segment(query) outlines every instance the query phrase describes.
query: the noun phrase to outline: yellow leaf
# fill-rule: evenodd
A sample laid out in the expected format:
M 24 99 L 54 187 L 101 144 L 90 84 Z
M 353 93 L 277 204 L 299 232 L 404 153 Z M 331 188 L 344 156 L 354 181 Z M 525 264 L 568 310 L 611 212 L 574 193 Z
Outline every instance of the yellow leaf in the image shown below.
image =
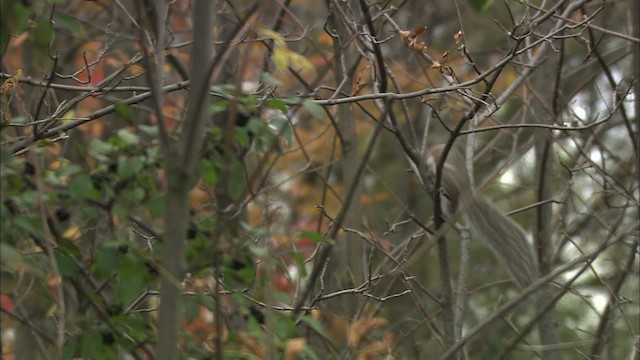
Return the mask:
M 277 70 L 285 72 L 289 66 L 294 65 L 301 69 L 312 69 L 313 67 L 312 63 L 308 59 L 302 55 L 292 51 L 284 47 L 275 46 L 272 59 Z
M 22 76 L 22 69 L 19 69 L 15 75 L 4 81 L 3 85 L 0 89 L 0 94 L 5 93 L 9 93 L 14 92 L 17 87 L 19 80 Z
M 283 36 L 276 32 L 266 28 L 260 28 L 259 30 L 258 28 L 258 33 L 261 37 L 265 37 L 271 39 L 275 42 L 276 46 L 285 47 L 285 40 Z
M 290 59 L 291 63 L 295 65 L 304 70 L 313 69 L 313 65 L 312 64 L 307 58 L 302 55 L 292 51 L 288 51 L 290 52 Z
M 283 72 L 287 70 L 288 66 L 289 59 L 287 54 L 288 50 L 286 48 L 280 47 L 275 47 L 272 57 L 272 60 L 277 70 L 281 71 Z
M 63 123 L 69 122 L 75 120 L 76 118 L 75 110 L 71 109 L 73 110 L 70 110 L 66 113 L 63 115 L 62 120 Z
M 47 310 L 46 315 L 46 317 L 50 317 L 54 315 L 56 313 L 57 309 L 57 305 L 55 304 L 54 304 Z
M 50 170 L 56 170 L 64 167 L 69 166 L 70 162 L 68 159 L 60 158 L 62 159 L 52 161 L 49 165 L 48 168 Z
M 64 238 L 73 241 L 79 240 L 82 235 L 80 228 L 78 225 L 72 225 L 64 232 L 63 237 Z

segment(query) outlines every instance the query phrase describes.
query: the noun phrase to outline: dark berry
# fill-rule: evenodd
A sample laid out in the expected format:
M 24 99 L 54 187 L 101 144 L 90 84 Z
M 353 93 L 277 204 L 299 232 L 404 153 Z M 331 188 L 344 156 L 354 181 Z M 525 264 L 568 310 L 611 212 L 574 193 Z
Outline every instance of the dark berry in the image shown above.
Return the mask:
M 104 332 L 101 334 L 102 338 L 102 343 L 106 345 L 110 345 L 114 343 L 115 341 L 114 335 L 110 332 Z
M 55 215 L 56 219 L 60 222 L 63 222 L 69 220 L 70 216 L 70 213 L 64 208 L 58 208 L 57 210 L 56 208 Z

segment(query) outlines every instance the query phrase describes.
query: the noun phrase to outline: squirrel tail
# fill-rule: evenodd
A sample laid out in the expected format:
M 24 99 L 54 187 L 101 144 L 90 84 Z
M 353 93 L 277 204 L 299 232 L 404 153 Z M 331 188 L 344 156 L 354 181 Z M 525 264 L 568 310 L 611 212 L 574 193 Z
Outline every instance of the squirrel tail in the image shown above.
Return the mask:
M 535 254 L 525 235 L 524 231 L 512 220 L 493 207 L 489 202 L 480 198 L 470 199 L 465 210 L 467 221 L 475 236 L 488 245 L 495 254 L 506 266 L 511 276 L 521 288 L 525 288 L 539 277 L 539 273 Z

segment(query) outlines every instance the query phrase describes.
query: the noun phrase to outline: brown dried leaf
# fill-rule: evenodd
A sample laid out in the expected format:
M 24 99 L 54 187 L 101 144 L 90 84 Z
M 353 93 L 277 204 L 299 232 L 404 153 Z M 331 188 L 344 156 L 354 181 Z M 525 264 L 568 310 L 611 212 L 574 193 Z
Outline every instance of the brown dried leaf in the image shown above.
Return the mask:
M 263 345 L 253 336 L 246 336 L 242 338 L 242 345 L 241 349 L 251 354 L 253 354 L 261 358 L 266 358 L 267 352 L 267 348 Z
M 460 44 L 461 40 L 462 42 L 463 35 L 460 29 L 455 35 L 454 33 L 454 39 L 456 44 Z
M 427 48 L 426 44 L 423 42 L 418 42 L 414 47 L 414 51 L 417 53 L 423 53 Z
M 399 33 L 402 38 L 405 45 L 408 45 L 409 41 L 410 32 L 408 31 L 399 31 Z
M 389 349 L 393 346 L 394 334 L 390 332 L 384 334 L 383 339 L 379 341 L 373 342 L 367 345 L 358 355 L 357 360 L 366 360 L 373 359 L 376 355 L 380 355 L 386 352 L 389 352 Z
M 370 64 L 368 65 L 363 67 L 359 70 L 357 75 L 356 76 L 356 80 L 353 85 L 351 93 L 351 97 L 359 94 L 361 90 L 365 87 L 368 82 L 367 80 L 368 76 L 370 73 L 371 66 Z
M 403 43 L 408 47 L 414 50 L 415 52 L 420 53 L 424 52 L 427 48 L 427 44 L 424 42 L 419 40 L 418 38 L 422 33 L 426 31 L 427 27 L 425 26 L 421 26 L 414 28 L 411 32 L 407 31 L 399 31 L 400 35 L 403 39 Z
M 3 83 L 1 88 L 0 89 L 0 94 L 6 94 L 14 92 L 17 87 L 19 82 L 19 78 L 23 77 L 22 76 L 22 69 L 19 69 L 15 75 L 9 78 Z
M 420 35 L 425 31 L 426 31 L 427 27 L 425 26 L 418 26 L 420 27 L 416 27 L 413 31 L 414 35 L 414 37 L 418 37 Z
M 307 344 L 306 339 L 299 337 L 300 338 L 295 338 L 287 340 L 285 347 L 284 360 L 294 360 L 300 352 L 306 348 Z
M 377 317 L 379 318 L 362 318 L 357 320 L 349 326 L 348 336 L 349 344 L 353 346 L 358 346 L 366 335 L 371 331 L 377 328 L 384 326 L 388 323 L 386 319 Z

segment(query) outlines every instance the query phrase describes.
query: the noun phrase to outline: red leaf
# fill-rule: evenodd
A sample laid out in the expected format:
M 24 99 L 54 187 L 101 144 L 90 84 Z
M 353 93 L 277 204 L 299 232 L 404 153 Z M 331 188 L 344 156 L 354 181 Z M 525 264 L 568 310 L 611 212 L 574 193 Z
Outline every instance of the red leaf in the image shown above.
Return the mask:
M 12 299 L 7 295 L 3 293 L 0 293 L 0 309 L 9 313 L 12 313 L 14 310 L 14 303 Z

